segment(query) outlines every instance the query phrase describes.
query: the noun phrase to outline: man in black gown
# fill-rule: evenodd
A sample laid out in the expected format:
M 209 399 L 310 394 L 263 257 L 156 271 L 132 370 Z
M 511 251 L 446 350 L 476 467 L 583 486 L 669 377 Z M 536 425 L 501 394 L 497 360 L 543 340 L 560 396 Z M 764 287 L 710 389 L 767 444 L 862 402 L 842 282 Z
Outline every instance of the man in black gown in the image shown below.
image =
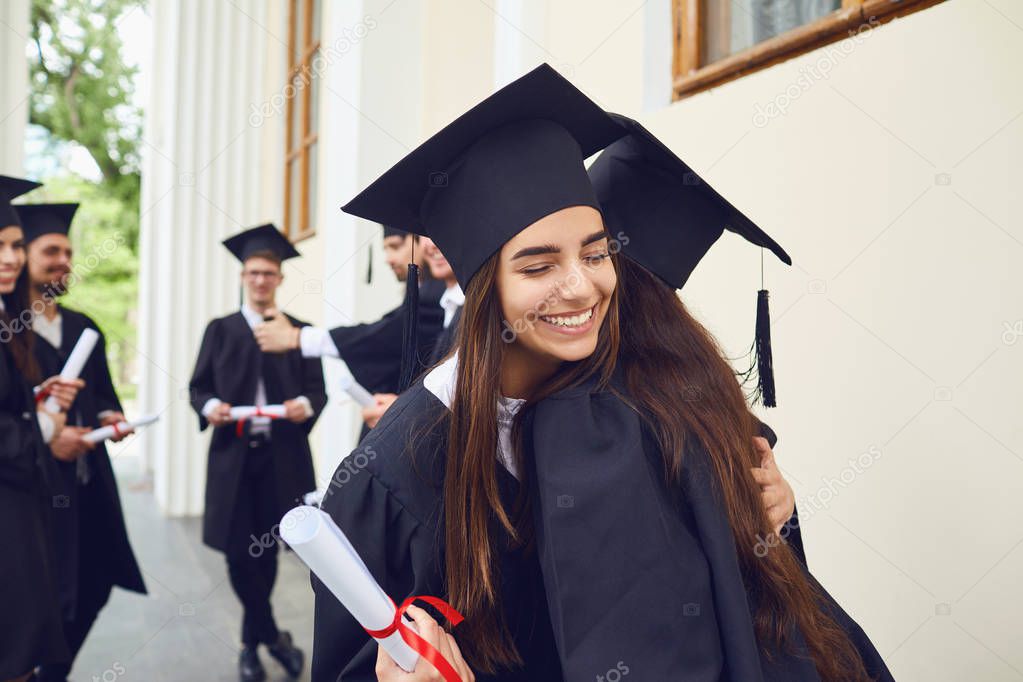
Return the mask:
M 17 207 L 24 228 L 34 318 L 32 324 L 36 337 L 33 350 L 44 376 L 58 375 L 82 332 L 88 327 L 101 335 L 81 374 L 86 383 L 67 413 L 67 423 L 49 443 L 54 494 L 54 545 L 64 632 L 73 661 L 68 663 L 41 667 L 39 679 L 65 681 L 75 657 L 114 586 L 145 594 L 146 588 L 127 536 L 115 475 L 104 443 L 93 446 L 80 439 L 83 434 L 93 429 L 125 420 L 110 374 L 103 335 L 89 316 L 56 303 L 72 280 L 72 250 L 69 231 L 78 204 L 32 204 Z
M 200 429 L 214 425 L 209 451 L 203 535 L 205 544 L 225 553 L 231 584 L 243 606 L 242 649 L 238 663 L 241 680 L 262 680 L 266 675 L 257 652 L 258 644 L 267 645 L 270 653 L 295 678 L 301 673 L 305 654 L 293 644 L 289 633 L 277 629 L 269 601 L 277 570 L 276 525 L 287 510 L 300 503 L 303 495 L 316 487 L 308 434 L 326 403 L 322 366 L 318 359 L 304 359 L 298 350 L 276 355 L 261 352 L 251 331 L 276 304 L 275 293 L 282 280 L 281 261 L 300 255 L 273 225 L 262 225 L 229 238 L 223 243 L 243 264 L 242 278 L 247 298 L 240 311 L 211 321 L 206 329 L 190 385 L 190 400 L 199 417 Z M 285 417 L 273 419 L 259 415 L 240 421 L 231 420 L 230 407 L 284 404 Z M 305 323 L 289 316 L 290 323 L 300 327 Z
M 360 441 L 394 399 L 399 389 L 404 322 L 403 307 L 399 305 L 375 322 L 341 326 L 329 330 L 308 326 L 298 330 L 285 317 L 277 316 L 258 328 L 255 334 L 263 352 L 279 352 L 300 349 L 305 357 L 338 357 L 344 361 L 355 380 L 377 398 L 377 405 L 364 424 L 360 437 Z M 443 327 L 444 313 L 439 303 L 446 286 L 442 282 L 424 277 L 419 284 L 417 356 L 421 366 L 426 366 Z M 422 271 L 424 252 L 416 235 L 384 225 L 384 251 L 389 265 L 400 282 L 407 280 L 407 264 L 415 263 Z

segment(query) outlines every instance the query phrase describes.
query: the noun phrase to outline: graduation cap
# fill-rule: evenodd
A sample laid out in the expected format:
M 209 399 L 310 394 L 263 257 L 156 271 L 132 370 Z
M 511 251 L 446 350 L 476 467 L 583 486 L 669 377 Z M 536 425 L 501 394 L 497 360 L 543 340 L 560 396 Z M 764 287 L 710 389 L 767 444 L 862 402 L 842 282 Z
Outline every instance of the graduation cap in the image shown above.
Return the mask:
M 300 254 L 286 237 L 271 222 L 260 226 L 251 228 L 225 239 L 222 243 L 239 261 L 243 263 L 252 256 L 260 252 L 271 251 L 281 261 L 300 256 Z
M 601 205 L 605 226 L 612 235 L 623 234 L 620 252 L 654 274 L 674 290 L 682 288 L 697 265 L 725 230 L 738 234 L 753 244 L 769 250 L 785 263 L 791 266 L 792 260 L 780 245 L 726 199 L 659 140 L 636 121 L 619 115 L 612 115 L 629 134 L 607 148 L 591 165 L 589 174 Z M 758 293 L 755 341 L 752 348 L 758 380 L 756 394 L 768 408 L 776 406 L 767 290 L 762 287 Z M 750 377 L 752 367 L 743 376 Z
M 14 177 L 0 175 L 0 228 L 15 225 L 22 225 L 21 220 L 15 208 L 11 203 L 13 199 L 41 186 L 41 183 Z
M 572 206 L 600 208 L 582 161 L 626 133 L 610 116 L 546 63 L 495 92 L 417 147 L 342 208 L 347 213 L 388 225 L 400 225 L 412 232 L 430 237 L 444 254 L 464 290 L 486 260 L 523 229 L 547 215 Z M 418 268 L 411 264 L 406 291 L 406 312 L 414 335 L 414 304 L 417 293 Z M 410 350 L 416 347 L 407 334 L 404 363 L 411 368 Z M 412 378 L 403 370 L 401 388 Z
M 408 235 L 408 232 L 385 224 L 386 225 L 382 225 L 383 231 L 383 238 L 386 239 L 390 237 L 404 237 Z
M 14 207 L 21 220 L 26 244 L 46 234 L 56 234 L 69 235 L 70 228 L 75 214 L 79 207 L 78 203 L 59 203 L 47 204 L 42 203 L 38 204 L 22 204 Z

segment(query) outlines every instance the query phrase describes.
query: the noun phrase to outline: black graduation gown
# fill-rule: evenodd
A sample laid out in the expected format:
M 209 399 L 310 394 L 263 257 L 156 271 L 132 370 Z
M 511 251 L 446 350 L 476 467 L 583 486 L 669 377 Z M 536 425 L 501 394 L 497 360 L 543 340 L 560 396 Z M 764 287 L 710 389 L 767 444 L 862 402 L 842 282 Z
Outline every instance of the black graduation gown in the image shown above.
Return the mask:
M 321 361 L 317 358 L 305 359 L 298 349 L 279 354 L 261 352 L 246 319 L 240 311 L 210 322 L 205 331 L 190 384 L 190 401 L 199 416 L 200 431 L 209 425 L 201 411 L 208 400 L 214 397 L 232 405 L 253 405 L 259 378 L 264 378 L 267 404 L 278 404 L 301 395 L 309 399 L 314 415 L 301 425 L 282 419 L 271 421 L 271 449 L 277 489 L 276 499 L 265 500 L 274 518 L 280 518 L 302 500 L 303 495 L 316 487 L 308 435 L 326 404 L 326 396 Z M 209 446 L 203 530 L 204 544 L 227 553 L 232 517 L 240 492 L 239 488 L 248 449 L 248 438 L 236 436 L 236 424 L 232 423 L 214 429 Z M 302 326 L 307 324 L 288 315 L 293 325 Z
M 0 344 L 0 532 L 5 548 L 0 558 L 0 679 L 9 679 L 27 672 L 39 664 L 66 662 L 70 658 L 64 638 L 58 601 L 51 538 L 51 513 L 52 497 L 44 470 L 48 453 L 39 430 L 31 388 L 18 373 L 7 344 Z
M 337 468 L 321 506 L 346 534 L 378 582 L 396 603 L 413 594 L 445 597 L 442 489 L 448 425 L 447 408 L 419 381 L 402 394 L 358 448 Z M 508 625 L 526 667 L 494 676 L 477 675 L 477 680 L 556 682 L 561 679 L 539 567 L 532 549 L 506 549 L 500 552 L 501 594 Z M 377 645 L 314 575 L 312 582 L 316 594 L 312 679 L 316 682 L 355 681 L 374 682 Z M 501 498 L 510 503 L 519 488 L 517 480 L 501 466 Z
M 88 476 L 87 484 L 79 480 L 77 463 L 60 461 L 49 457 L 53 490 L 58 502 L 54 504 L 54 545 L 62 610 L 66 620 L 75 618 L 80 588 L 86 585 L 96 596 L 116 585 L 138 593 L 146 593 L 145 584 L 129 541 L 115 477 L 105 444 L 101 443 L 83 457 Z M 59 374 L 82 332 L 87 328 L 97 331 L 100 337 L 82 372 L 86 385 L 78 394 L 67 415 L 67 425 L 99 428 L 98 413 L 108 410 L 122 411 L 111 377 L 105 351 L 105 338 L 91 318 L 80 312 L 60 307 L 62 336 L 60 348 L 55 348 L 39 334 L 35 337 L 34 352 L 44 377 Z
M 404 318 L 403 307 L 399 306 L 375 322 L 338 327 L 330 330 L 330 335 L 339 352 L 356 381 L 371 393 L 397 393 L 402 359 Z M 438 303 L 444 290 L 443 282 L 436 280 L 426 280 L 419 288 L 417 354 L 422 369 L 426 367 L 437 339 L 443 328 L 443 310 Z
M 450 324 L 442 330 L 436 341 L 429 361 L 429 365 L 435 365 L 441 362 L 454 347 L 458 327 L 461 318 L 463 306 L 459 306 L 452 317 Z
M 756 599 L 745 590 L 731 530 L 706 450 L 691 438 L 686 452 L 682 490 L 667 490 L 660 451 L 637 413 L 609 391 L 593 393 L 585 386 L 565 391 L 536 405 L 526 437 L 526 455 L 534 474 L 537 541 L 555 635 L 567 681 L 589 681 L 620 664 L 628 666 L 631 678 L 643 680 L 819 681 L 800 633 L 793 633 L 794 652 L 773 651 L 772 662 L 763 657 L 755 637 L 751 615 Z M 875 648 L 857 624 L 820 588 L 832 613 L 860 653 L 868 672 L 877 679 L 893 679 Z M 789 551 L 784 545 L 770 551 Z

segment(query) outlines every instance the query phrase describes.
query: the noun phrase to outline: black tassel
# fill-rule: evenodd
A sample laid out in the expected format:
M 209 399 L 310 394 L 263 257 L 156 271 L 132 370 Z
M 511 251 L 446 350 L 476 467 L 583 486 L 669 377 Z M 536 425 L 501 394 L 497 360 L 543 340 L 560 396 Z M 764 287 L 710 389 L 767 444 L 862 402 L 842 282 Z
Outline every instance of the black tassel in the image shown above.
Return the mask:
M 401 368 L 398 390 L 399 394 L 410 386 L 418 371 L 418 309 L 419 287 L 419 268 L 415 263 L 409 263 L 405 295 L 403 306 L 403 344 Z
M 776 407 L 776 397 L 771 339 L 769 304 L 769 292 L 762 288 L 758 293 L 754 348 L 758 377 L 758 385 L 757 392 L 764 407 Z
M 366 279 L 367 284 L 372 284 L 373 264 L 373 255 L 372 242 L 369 246 L 368 261 L 368 265 Z

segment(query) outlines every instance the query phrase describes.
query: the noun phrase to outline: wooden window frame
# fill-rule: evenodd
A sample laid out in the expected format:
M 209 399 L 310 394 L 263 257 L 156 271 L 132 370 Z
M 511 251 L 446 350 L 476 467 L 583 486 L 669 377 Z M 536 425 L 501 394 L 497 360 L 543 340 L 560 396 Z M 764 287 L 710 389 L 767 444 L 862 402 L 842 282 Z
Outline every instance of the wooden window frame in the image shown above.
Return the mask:
M 672 66 L 673 102 L 843 39 L 863 25 L 877 26 L 902 16 L 928 8 L 946 0 L 843 0 L 841 8 L 810 23 L 797 27 L 714 62 L 704 65 L 700 63 L 703 52 L 703 3 L 707 0 L 671 0 L 674 44 Z
M 314 0 L 298 0 L 288 3 L 288 66 L 285 87 L 290 86 L 296 76 L 303 75 L 307 82 L 298 92 L 287 98 L 286 115 L 284 170 L 284 235 L 294 243 L 316 235 L 316 228 L 310 222 L 309 182 L 310 172 L 310 150 L 318 141 L 318 131 L 311 131 L 312 60 L 319 50 L 321 44 L 319 36 L 312 36 Z M 293 164 L 299 173 L 299 206 L 298 225 L 291 224 L 292 202 L 295 198 L 292 193 L 292 172 Z M 302 44 L 304 48 L 295 62 L 296 47 L 295 43 L 296 7 L 300 7 L 304 18 Z M 301 129 L 298 141 L 292 139 L 295 115 L 301 116 Z M 294 110 L 299 103 L 299 112 Z M 291 163 L 298 158 L 298 164 Z

